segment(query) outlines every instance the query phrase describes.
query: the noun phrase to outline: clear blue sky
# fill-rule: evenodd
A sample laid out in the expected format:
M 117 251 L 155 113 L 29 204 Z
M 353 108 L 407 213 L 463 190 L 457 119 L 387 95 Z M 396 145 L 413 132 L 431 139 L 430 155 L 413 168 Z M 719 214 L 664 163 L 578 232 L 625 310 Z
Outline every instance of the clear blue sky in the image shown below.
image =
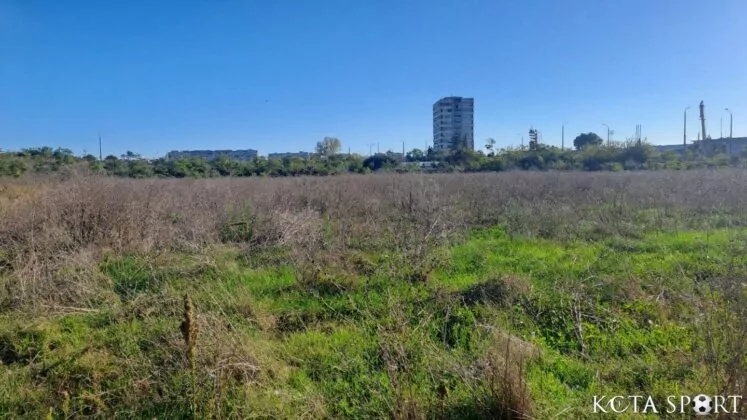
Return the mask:
M 453 95 L 475 97 L 476 145 L 483 147 L 485 137 L 494 137 L 500 146 L 517 145 L 532 124 L 541 131 L 545 142 L 560 144 L 560 125 L 566 120 L 566 143 L 581 131 L 595 131 L 606 137 L 605 122 L 616 131 L 615 140 L 634 134 L 636 124 L 643 124 L 644 135 L 657 144 L 682 142 L 682 110 L 689 105 L 689 138 L 697 136 L 697 103 L 705 99 L 709 133 L 717 138 L 721 116 L 728 136 L 728 107 L 734 112 L 734 135 L 747 135 L 747 3 L 743 0 L 294 0 L 132 0 L 122 1 L 0 0 L 0 148 L 9 149 L 47 145 L 97 153 L 97 133 L 104 137 L 104 154 L 120 154 L 129 149 L 153 157 L 174 149 L 257 148 L 261 153 L 309 150 L 324 136 L 339 136 L 345 149 L 367 153 L 369 143 L 379 143 L 382 150 L 423 147 L 432 137 L 432 104 L 441 97 Z

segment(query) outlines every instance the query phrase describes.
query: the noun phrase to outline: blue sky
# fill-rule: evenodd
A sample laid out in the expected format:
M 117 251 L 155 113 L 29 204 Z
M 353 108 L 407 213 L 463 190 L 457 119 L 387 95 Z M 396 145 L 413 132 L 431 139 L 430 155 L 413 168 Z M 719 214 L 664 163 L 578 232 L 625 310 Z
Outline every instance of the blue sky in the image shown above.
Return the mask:
M 138 0 L 118 1 L 0 0 L 0 148 L 9 149 L 47 145 L 97 153 L 97 133 L 104 137 L 104 154 L 120 154 L 129 149 L 153 157 L 174 149 L 258 149 L 261 153 L 309 150 L 324 136 L 335 136 L 354 151 L 368 153 L 368 144 L 378 143 L 381 150 L 422 147 L 432 138 L 432 102 L 447 95 L 475 97 L 475 144 L 482 147 L 485 137 L 495 137 L 499 146 L 517 145 L 532 125 L 540 130 L 545 143 L 560 144 L 561 124 L 566 121 L 566 143 L 580 132 L 594 131 L 606 137 L 605 122 L 615 130 L 615 140 L 634 135 L 636 124 L 643 124 L 643 135 L 656 144 L 682 142 L 682 110 L 690 104 L 688 134 L 693 140 L 698 130 L 697 104 L 705 100 L 709 134 L 718 137 L 721 117 L 728 136 L 728 107 L 734 112 L 734 135 L 747 135 L 747 0 L 271 0 Z

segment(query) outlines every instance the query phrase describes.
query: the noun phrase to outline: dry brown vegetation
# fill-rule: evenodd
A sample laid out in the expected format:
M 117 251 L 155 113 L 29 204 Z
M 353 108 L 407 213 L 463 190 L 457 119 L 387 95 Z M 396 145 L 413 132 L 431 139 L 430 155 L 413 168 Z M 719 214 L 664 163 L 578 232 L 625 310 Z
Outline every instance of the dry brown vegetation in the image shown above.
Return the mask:
M 578 223 L 585 224 L 589 233 L 604 236 L 618 233 L 635 234 L 632 220 L 640 209 L 656 209 L 649 224 L 677 224 L 676 211 L 717 215 L 745 208 L 747 200 L 747 174 L 743 171 L 693 172 L 640 173 L 518 173 L 496 174 L 346 176 L 319 178 L 172 180 L 133 180 L 106 178 L 73 178 L 51 184 L 42 182 L 18 187 L 6 181 L 3 191 L 13 191 L 14 200 L 5 200 L 0 210 L 0 265 L 12 270 L 14 280 L 4 305 L 16 305 L 46 299 L 71 304 L 88 300 L 97 276 L 85 272 L 86 262 L 109 249 L 117 253 L 161 249 L 191 249 L 229 239 L 221 236 L 222 229 L 246 222 L 251 232 L 236 232 L 254 243 L 291 245 L 297 258 L 320 259 L 319 248 L 343 249 L 393 244 L 414 264 L 424 261 L 426 248 L 450 234 L 477 227 L 504 224 L 510 233 L 569 238 L 579 235 Z M 60 267 L 71 270 L 59 274 Z

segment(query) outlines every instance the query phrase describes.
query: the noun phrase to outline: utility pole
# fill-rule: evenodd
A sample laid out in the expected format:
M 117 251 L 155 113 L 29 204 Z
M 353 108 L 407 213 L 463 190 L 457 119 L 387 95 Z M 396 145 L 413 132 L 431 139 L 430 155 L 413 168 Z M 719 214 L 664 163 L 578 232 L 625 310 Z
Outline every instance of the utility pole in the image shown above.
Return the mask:
M 720 138 L 723 138 L 723 117 L 720 117 Z
M 372 146 L 374 145 L 373 143 L 370 143 L 366 145 L 369 147 L 369 156 L 373 155 L 372 154 Z
M 567 123 L 568 122 L 564 122 L 562 126 L 561 141 L 561 151 L 565 150 L 564 149 L 564 127 Z
M 684 109 L 684 116 L 683 137 L 683 152 L 684 154 L 686 148 L 687 142 L 687 110 L 691 108 L 692 107 L 688 106 Z
M 702 141 L 706 141 L 708 137 L 706 133 L 706 129 L 705 116 L 704 107 L 705 109 L 704 101 L 701 101 L 699 107 L 700 111 L 701 129 L 701 137 Z
M 609 148 L 610 144 L 610 127 L 606 124 L 601 124 L 607 128 L 607 145 Z
M 733 115 L 731 111 L 727 108 L 725 108 L 726 111 L 730 113 L 730 118 L 729 133 L 729 137 L 730 139 L 733 138 Z
M 102 144 L 101 137 L 100 133 L 98 137 L 99 143 L 99 158 L 101 162 L 102 160 Z
M 379 144 L 377 141 L 377 154 L 381 153 L 380 152 Z

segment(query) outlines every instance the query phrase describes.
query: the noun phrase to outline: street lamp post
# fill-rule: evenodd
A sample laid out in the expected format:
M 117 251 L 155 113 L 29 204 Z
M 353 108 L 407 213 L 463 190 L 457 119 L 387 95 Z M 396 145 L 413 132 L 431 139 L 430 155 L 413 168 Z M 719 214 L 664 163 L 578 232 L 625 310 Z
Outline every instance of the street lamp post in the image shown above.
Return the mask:
M 565 150 L 564 149 L 564 128 L 567 123 L 568 122 L 564 122 L 562 125 L 561 143 L 561 151 Z
M 726 111 L 730 113 L 730 117 L 729 136 L 730 139 L 733 138 L 733 115 L 731 111 L 727 108 L 725 108 Z
M 523 151 L 524 143 L 524 138 L 523 134 L 518 134 L 516 135 L 521 137 L 521 148 Z
M 601 124 L 607 128 L 607 145 L 609 148 L 610 144 L 610 127 L 606 124 Z

